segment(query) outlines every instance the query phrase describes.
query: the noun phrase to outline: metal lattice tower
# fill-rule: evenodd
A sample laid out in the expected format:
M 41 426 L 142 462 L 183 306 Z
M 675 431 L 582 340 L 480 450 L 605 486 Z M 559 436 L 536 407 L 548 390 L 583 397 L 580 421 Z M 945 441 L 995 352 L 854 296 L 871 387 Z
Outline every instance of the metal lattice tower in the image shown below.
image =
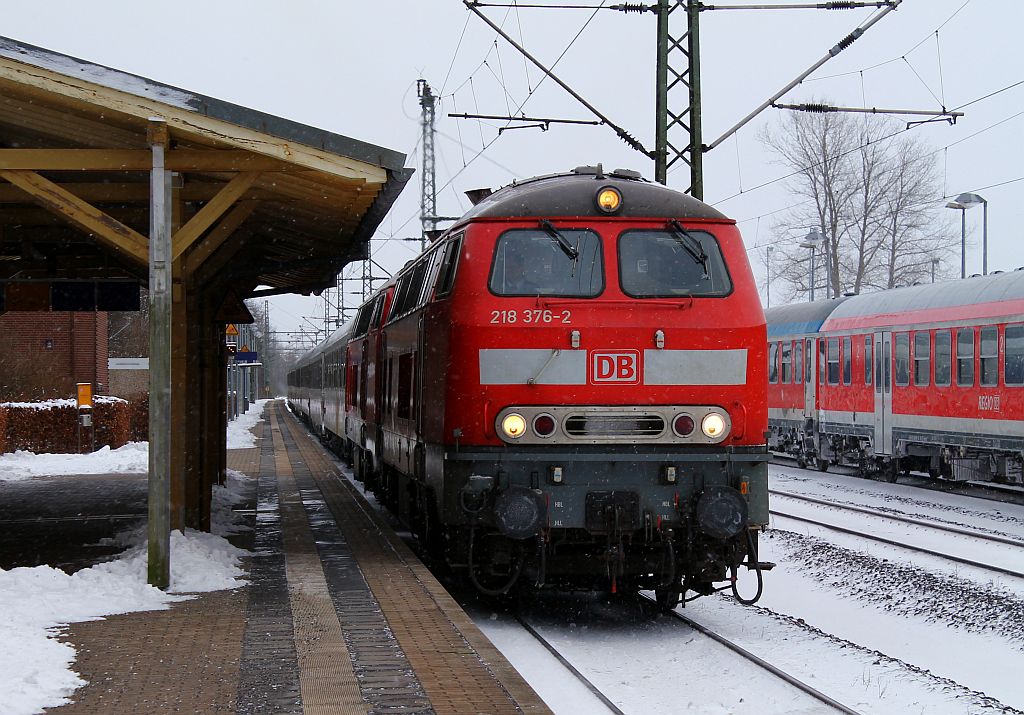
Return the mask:
M 686 191 L 699 200 L 703 198 L 701 104 L 698 18 L 701 4 L 695 0 L 659 0 L 656 9 L 658 26 L 657 75 L 655 163 L 655 180 L 666 185 L 668 170 L 681 159 L 690 167 L 690 186 Z M 677 37 L 671 33 L 670 18 L 677 9 L 686 16 L 685 32 Z
M 425 79 L 418 79 L 417 84 L 417 91 L 421 107 L 422 185 L 420 213 L 422 226 L 421 251 L 425 248 L 427 237 L 436 227 L 438 221 L 436 203 L 435 156 L 434 138 L 435 134 L 435 109 L 436 97 Z

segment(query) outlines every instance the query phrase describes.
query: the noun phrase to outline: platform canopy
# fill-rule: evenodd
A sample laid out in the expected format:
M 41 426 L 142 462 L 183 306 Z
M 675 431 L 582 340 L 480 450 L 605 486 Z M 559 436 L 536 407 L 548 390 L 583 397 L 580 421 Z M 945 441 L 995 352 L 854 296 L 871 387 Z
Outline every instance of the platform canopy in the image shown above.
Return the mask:
M 149 177 L 152 161 L 148 131 L 153 117 L 163 119 L 168 130 L 167 168 L 173 171 L 174 257 L 177 277 L 187 278 L 200 270 L 245 299 L 260 285 L 259 294 L 317 292 L 334 283 L 335 275 L 347 262 L 367 256 L 368 240 L 410 176 L 401 153 L 12 40 L 0 37 L 0 280 L 46 280 L 133 277 L 146 281 L 150 191 Z

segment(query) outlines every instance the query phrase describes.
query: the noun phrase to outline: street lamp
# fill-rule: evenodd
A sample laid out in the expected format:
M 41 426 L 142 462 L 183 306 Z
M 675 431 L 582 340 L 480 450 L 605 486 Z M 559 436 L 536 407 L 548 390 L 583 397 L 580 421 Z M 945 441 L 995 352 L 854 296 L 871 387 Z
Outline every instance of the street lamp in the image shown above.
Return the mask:
M 815 253 L 823 238 L 819 232 L 815 229 L 811 229 L 804 241 L 798 245 L 802 248 L 806 248 L 810 249 L 810 302 L 815 301 Z
M 770 307 L 770 278 L 771 264 L 770 266 L 771 255 L 774 251 L 774 247 L 768 246 L 766 249 L 766 260 L 767 282 L 767 287 L 766 291 L 767 295 L 767 303 L 766 307 Z
M 972 193 L 962 193 L 953 201 L 947 203 L 945 207 L 961 210 L 962 214 L 961 268 L 961 278 L 966 277 L 965 262 L 965 214 L 966 210 L 979 204 L 983 205 L 983 275 L 987 275 L 987 212 L 988 202 L 982 196 Z
M 940 258 L 931 258 L 931 283 L 935 283 L 935 277 L 936 269 L 940 262 Z

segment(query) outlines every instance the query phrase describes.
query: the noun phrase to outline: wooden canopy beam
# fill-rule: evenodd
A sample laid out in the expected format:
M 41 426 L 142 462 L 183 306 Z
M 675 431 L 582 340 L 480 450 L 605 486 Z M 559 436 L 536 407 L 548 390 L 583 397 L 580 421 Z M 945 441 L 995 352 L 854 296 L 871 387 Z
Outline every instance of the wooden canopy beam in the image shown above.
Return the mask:
M 0 169 L 8 170 L 57 171 L 149 171 L 151 167 L 151 156 L 148 150 L 124 149 L 6 149 L 0 149 Z M 167 170 L 181 172 L 229 172 L 246 171 L 301 172 L 310 170 L 281 161 L 242 150 L 215 150 L 174 149 L 167 152 L 166 163 Z
M 191 275 L 230 237 L 253 212 L 259 203 L 253 200 L 247 200 L 239 203 L 229 210 L 217 226 L 182 259 L 182 268 L 185 275 Z
M 72 194 L 53 182 L 32 171 L 0 169 L 0 177 L 17 186 L 46 208 L 58 214 L 80 228 L 96 236 L 99 242 L 132 258 L 135 262 L 148 265 L 149 259 L 148 239 L 131 228 Z
M 245 172 L 236 176 L 218 192 L 216 196 L 212 199 L 182 227 L 174 234 L 172 249 L 172 260 L 176 260 L 189 248 L 249 189 L 260 175 L 260 172 Z

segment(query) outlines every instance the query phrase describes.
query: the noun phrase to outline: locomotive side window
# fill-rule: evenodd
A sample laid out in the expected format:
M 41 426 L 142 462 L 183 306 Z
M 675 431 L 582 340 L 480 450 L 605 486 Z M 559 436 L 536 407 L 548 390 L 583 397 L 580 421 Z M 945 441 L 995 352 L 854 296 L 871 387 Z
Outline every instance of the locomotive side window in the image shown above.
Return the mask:
M 895 336 L 895 381 L 897 386 L 904 386 L 909 385 L 909 364 L 910 360 L 909 347 L 909 333 L 900 333 Z
M 974 375 L 974 328 L 962 328 L 957 331 L 957 344 L 956 348 L 957 364 L 957 386 L 973 386 L 975 382 Z
M 769 352 L 768 375 L 769 383 L 773 384 L 778 382 L 778 361 L 779 343 L 774 342 L 770 344 Z
M 709 233 L 702 231 L 690 231 L 679 233 L 675 231 L 633 230 L 622 233 L 618 246 L 621 289 L 628 295 L 641 298 L 691 296 L 723 297 L 732 292 L 732 284 L 717 240 Z
M 593 297 L 602 293 L 604 273 L 601 241 L 597 234 L 590 230 L 558 229 L 556 234 L 568 243 L 564 244 L 541 229 L 515 229 L 504 232 L 498 239 L 489 282 L 490 291 L 499 296 L 524 296 L 545 295 L 571 297 Z
M 794 348 L 794 359 L 793 366 L 794 382 L 800 385 L 803 381 L 804 364 L 803 342 L 800 340 L 796 340 Z
M 979 363 L 980 373 L 980 381 L 982 386 L 994 386 L 998 384 L 998 329 L 994 326 L 981 328 L 980 359 Z
M 852 380 L 852 337 L 843 337 L 843 354 L 842 379 L 844 385 L 850 385 Z
M 828 384 L 833 385 L 838 385 L 840 377 L 839 350 L 839 338 L 828 338 L 827 368 Z
M 792 342 L 785 342 L 781 344 L 781 377 L 780 382 L 783 384 L 790 384 L 792 381 Z
M 436 298 L 440 298 L 449 295 L 453 289 L 457 266 L 460 253 L 462 238 L 462 233 L 454 239 L 448 241 L 444 248 L 444 253 L 438 275 L 435 293 Z
M 946 330 L 936 332 L 935 339 L 935 360 L 934 377 L 936 386 L 949 386 L 951 383 L 951 332 Z
M 864 385 L 871 385 L 872 381 L 872 366 L 873 340 L 872 336 L 868 335 L 864 337 Z
M 914 384 L 917 386 L 928 386 L 930 381 L 930 334 L 927 332 L 916 332 L 914 338 Z
M 1024 324 L 1006 326 L 1005 332 L 1005 354 L 1004 377 L 1005 385 L 1024 385 Z

